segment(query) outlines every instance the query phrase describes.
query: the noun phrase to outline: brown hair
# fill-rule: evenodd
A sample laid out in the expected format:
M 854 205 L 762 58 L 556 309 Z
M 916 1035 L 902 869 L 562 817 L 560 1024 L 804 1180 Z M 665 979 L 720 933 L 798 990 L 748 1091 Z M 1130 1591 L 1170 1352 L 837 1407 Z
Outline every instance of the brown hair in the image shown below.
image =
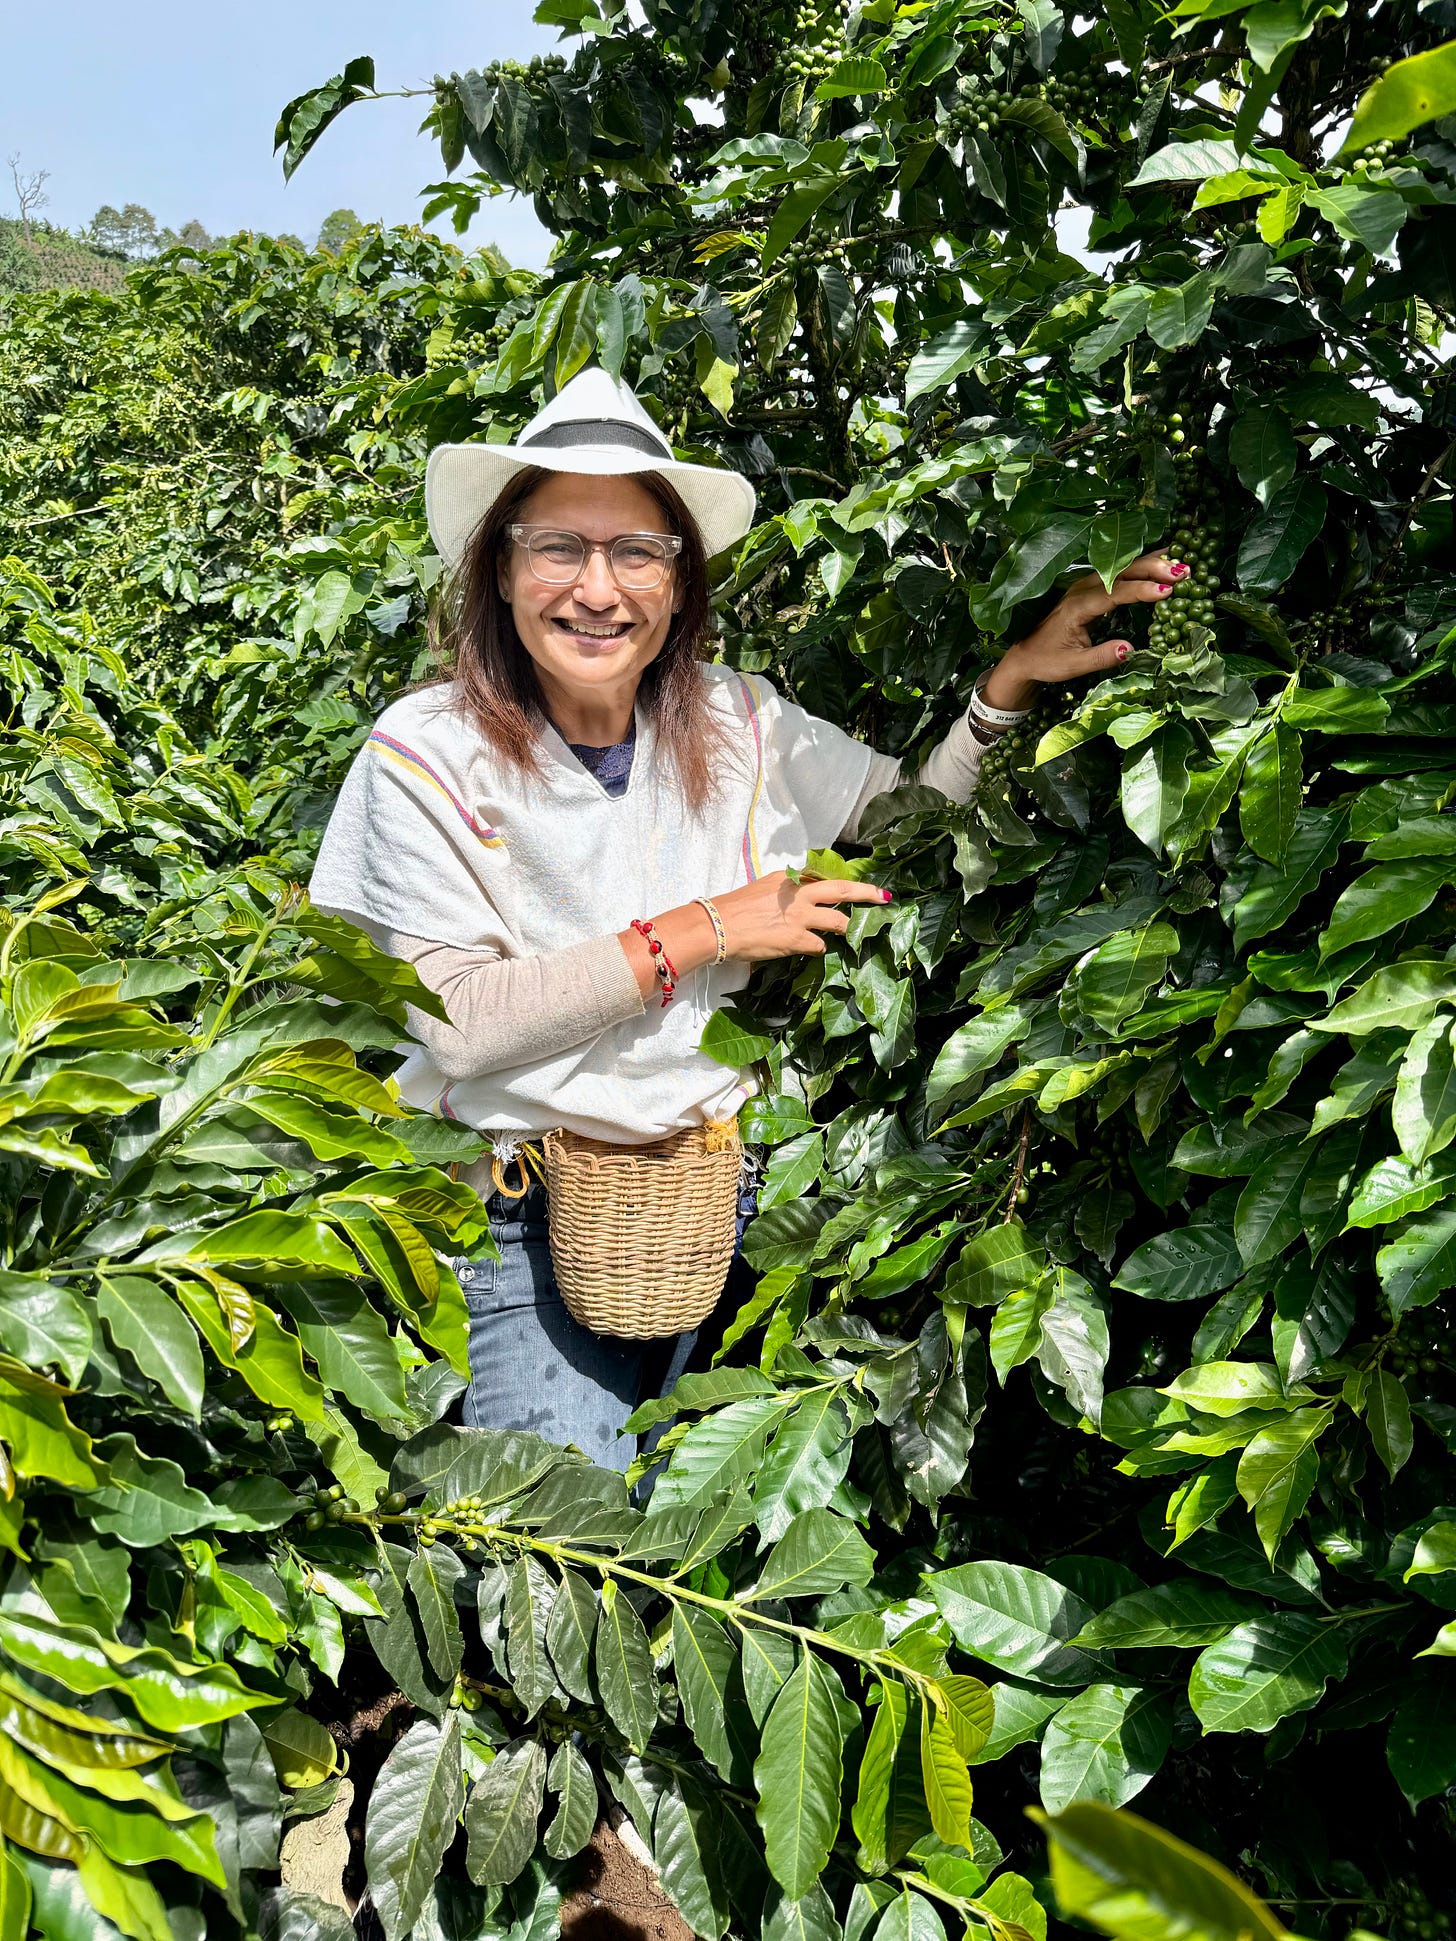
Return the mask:
M 553 472 L 528 466 L 518 474 L 477 524 L 431 618 L 431 637 L 446 678 L 459 683 L 461 706 L 496 752 L 520 774 L 540 775 L 539 733 L 549 718 L 532 659 L 520 641 L 510 604 L 501 594 L 499 570 L 512 544 L 506 531 L 530 496 Z M 713 632 L 705 552 L 695 522 L 677 491 L 658 473 L 632 475 L 656 501 L 668 529 L 683 541 L 674 568 L 679 603 L 662 648 L 643 672 L 637 696 L 652 722 L 660 748 L 672 764 L 691 811 L 699 812 L 715 793 L 713 758 L 723 744 L 722 730 L 710 712 L 698 668 Z

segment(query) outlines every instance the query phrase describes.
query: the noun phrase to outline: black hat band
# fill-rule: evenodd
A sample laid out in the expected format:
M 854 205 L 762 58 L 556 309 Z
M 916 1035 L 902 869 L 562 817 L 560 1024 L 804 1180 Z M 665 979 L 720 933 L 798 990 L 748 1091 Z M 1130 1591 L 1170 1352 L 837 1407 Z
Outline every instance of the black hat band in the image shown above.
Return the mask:
M 673 453 L 665 440 L 643 428 L 614 419 L 591 419 L 560 422 L 538 431 L 527 431 L 517 441 L 518 448 L 534 447 L 558 449 L 586 446 L 616 446 L 648 455 L 672 460 Z

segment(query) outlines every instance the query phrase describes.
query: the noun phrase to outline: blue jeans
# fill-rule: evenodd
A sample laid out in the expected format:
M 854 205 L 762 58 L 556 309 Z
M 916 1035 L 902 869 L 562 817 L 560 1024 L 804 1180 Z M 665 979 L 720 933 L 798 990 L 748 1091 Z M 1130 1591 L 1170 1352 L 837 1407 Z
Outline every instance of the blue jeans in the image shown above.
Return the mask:
M 549 1253 L 545 1191 L 538 1185 L 514 1202 L 493 1194 L 485 1203 L 501 1259 L 454 1262 L 469 1311 L 471 1384 L 462 1404 L 466 1426 L 535 1431 L 554 1443 L 573 1443 L 600 1466 L 625 1471 L 637 1452 L 636 1440 L 619 1432 L 640 1402 L 667 1393 L 687 1366 L 698 1332 L 639 1341 L 598 1335 L 571 1318 L 558 1289 Z

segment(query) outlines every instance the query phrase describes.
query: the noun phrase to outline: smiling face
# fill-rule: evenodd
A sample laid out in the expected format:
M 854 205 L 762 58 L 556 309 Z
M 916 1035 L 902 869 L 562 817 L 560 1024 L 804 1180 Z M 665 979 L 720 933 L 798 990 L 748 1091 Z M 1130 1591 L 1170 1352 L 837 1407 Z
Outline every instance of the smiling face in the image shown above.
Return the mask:
M 500 567 L 501 594 L 510 604 L 518 637 L 530 656 L 548 704 L 579 707 L 631 700 L 644 670 L 662 650 L 681 599 L 676 570 L 670 570 L 656 589 L 624 591 L 617 585 L 603 552 L 591 551 L 574 585 L 552 585 L 535 577 L 524 546 L 510 545 Z M 561 529 L 604 544 L 623 534 L 671 530 L 655 497 L 632 478 L 555 474 L 546 479 L 513 514 L 520 524 Z

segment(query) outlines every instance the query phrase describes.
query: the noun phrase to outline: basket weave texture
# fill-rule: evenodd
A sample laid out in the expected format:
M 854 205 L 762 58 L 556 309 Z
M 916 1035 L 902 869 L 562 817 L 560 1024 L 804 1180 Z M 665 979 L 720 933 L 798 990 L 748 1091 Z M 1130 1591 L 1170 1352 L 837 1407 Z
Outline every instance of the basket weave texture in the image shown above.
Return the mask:
M 688 1129 L 646 1146 L 618 1147 L 561 1130 L 547 1134 L 541 1145 L 548 1202 L 550 1246 L 556 1279 L 567 1308 L 578 1322 L 599 1334 L 641 1339 L 679 1333 L 697 1326 L 711 1311 L 722 1292 L 733 1253 L 742 1152 L 735 1120 Z

